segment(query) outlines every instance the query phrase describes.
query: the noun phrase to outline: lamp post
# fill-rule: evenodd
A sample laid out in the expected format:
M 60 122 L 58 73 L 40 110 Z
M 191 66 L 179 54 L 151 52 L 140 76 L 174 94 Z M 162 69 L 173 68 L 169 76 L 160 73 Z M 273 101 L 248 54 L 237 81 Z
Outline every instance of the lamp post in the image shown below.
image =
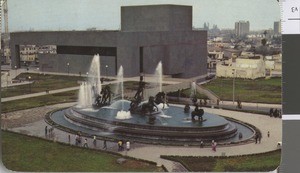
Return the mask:
M 69 76 L 69 69 L 70 63 L 68 61 L 67 66 L 68 74 Z
M 15 77 L 17 77 L 17 66 L 14 66 L 15 70 Z
M 28 76 L 29 84 L 29 91 L 31 94 L 31 81 L 30 83 L 31 76 Z
M 232 69 L 233 79 L 233 103 L 234 105 L 235 97 L 235 81 L 236 73 L 236 69 Z
M 6 81 L 6 85 L 7 83 L 6 87 L 8 90 L 8 78 L 10 74 L 8 73 L 10 72 L 7 72 Z
M 107 79 L 108 77 L 108 72 L 107 74 L 108 65 L 105 66 L 106 74 Z

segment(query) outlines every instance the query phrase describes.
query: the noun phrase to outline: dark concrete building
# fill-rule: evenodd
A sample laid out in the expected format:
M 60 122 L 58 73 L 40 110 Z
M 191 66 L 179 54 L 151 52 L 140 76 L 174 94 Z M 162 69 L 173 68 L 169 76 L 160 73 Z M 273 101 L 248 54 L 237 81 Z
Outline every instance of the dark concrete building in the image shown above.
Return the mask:
M 133 76 L 138 76 L 142 73 L 151 74 L 153 73 L 158 62 L 162 60 L 163 66 L 163 73 L 175 77 L 185 78 L 206 75 L 207 71 L 206 67 L 207 55 L 207 31 L 196 31 L 192 29 L 192 6 L 166 5 L 148 5 L 146 6 L 131 6 L 121 7 L 121 31 L 60 31 L 38 32 L 19 32 L 11 33 L 11 39 L 10 44 L 12 56 L 12 67 L 20 67 L 20 57 L 19 53 L 20 45 L 57 45 L 57 54 L 45 54 L 39 55 L 39 66 L 41 71 L 64 72 L 70 71 L 70 73 L 86 73 L 94 54 L 99 54 L 101 57 L 101 74 L 116 75 L 118 68 L 121 64 L 124 68 L 124 74 L 126 77 Z M 69 62 L 69 67 L 66 66 Z

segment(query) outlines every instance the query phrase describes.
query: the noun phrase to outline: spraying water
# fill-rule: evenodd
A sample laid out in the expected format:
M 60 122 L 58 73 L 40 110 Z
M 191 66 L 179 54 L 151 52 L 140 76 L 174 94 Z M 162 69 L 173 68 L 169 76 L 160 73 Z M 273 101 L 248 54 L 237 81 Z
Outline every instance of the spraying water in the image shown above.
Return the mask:
M 87 82 L 83 82 L 80 86 L 78 100 L 78 106 L 83 108 L 86 107 L 91 107 L 95 98 L 93 97 L 97 94 L 100 94 L 102 88 L 100 80 L 101 76 L 100 75 L 100 57 L 98 54 L 94 56 L 89 69 Z
M 156 93 L 161 92 L 162 92 L 162 71 L 163 73 L 162 65 L 161 61 L 160 61 L 157 66 L 155 72 L 156 81 L 159 91 Z
M 122 65 L 121 65 L 118 71 L 117 78 L 118 85 L 117 88 L 117 92 L 121 94 L 121 100 L 124 100 L 124 80 L 123 75 L 124 71 Z M 122 110 L 124 109 L 124 105 L 122 101 Z
M 192 81 L 191 88 L 190 98 L 192 98 L 196 96 L 196 84 L 197 83 L 193 82 Z
M 128 119 L 132 118 L 130 111 L 124 111 L 124 71 L 122 65 L 121 65 L 118 71 L 117 78 L 118 84 L 119 84 L 117 88 L 118 88 L 119 91 L 120 89 L 119 93 L 121 93 L 122 108 L 123 109 L 117 112 L 117 116 L 114 118 L 124 120 L 124 119 Z

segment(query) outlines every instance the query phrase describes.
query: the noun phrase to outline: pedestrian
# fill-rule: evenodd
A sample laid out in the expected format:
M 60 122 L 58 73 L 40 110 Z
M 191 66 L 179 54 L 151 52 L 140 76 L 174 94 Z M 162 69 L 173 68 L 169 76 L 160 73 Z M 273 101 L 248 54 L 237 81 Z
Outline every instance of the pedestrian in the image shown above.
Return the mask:
M 70 133 L 68 136 L 68 141 L 70 145 L 71 139 Z
M 88 148 L 87 139 L 86 137 L 84 143 L 83 147 L 84 147 Z
M 274 112 L 273 108 L 270 108 L 269 114 L 271 118 L 272 117 Z
M 215 153 L 216 151 L 216 147 L 217 143 L 215 142 L 213 143 L 212 144 L 212 149 Z
M 200 142 L 200 148 L 203 148 L 204 144 L 202 140 Z
M 121 151 L 122 143 L 122 141 L 120 139 L 118 142 L 118 151 Z
M 257 144 L 258 140 L 258 133 L 256 133 L 255 138 L 255 144 Z
M 106 150 L 107 150 L 107 143 L 105 139 L 104 138 L 103 145 L 103 149 Z
M 268 138 L 270 137 L 270 133 L 269 130 L 267 134 Z
M 47 128 L 49 127 L 45 126 L 45 135 L 47 136 L 48 129 Z
M 259 132 L 258 139 L 259 143 L 261 143 L 261 140 L 262 136 Z
M 121 142 L 121 151 L 125 150 L 124 149 L 124 145 L 125 143 L 122 139 Z
M 95 134 L 93 137 L 93 141 L 94 147 L 96 147 L 97 141 Z
M 75 140 L 75 145 L 77 146 L 79 143 L 79 137 L 76 133 Z
M 128 140 L 126 143 L 126 148 L 128 152 L 130 149 L 130 142 Z

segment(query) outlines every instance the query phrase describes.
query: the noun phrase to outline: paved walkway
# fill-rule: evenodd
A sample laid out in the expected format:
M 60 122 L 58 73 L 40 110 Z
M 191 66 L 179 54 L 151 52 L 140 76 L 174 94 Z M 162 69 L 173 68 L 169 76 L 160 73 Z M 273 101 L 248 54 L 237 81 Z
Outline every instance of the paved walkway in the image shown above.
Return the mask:
M 156 162 L 159 166 L 163 164 L 169 171 L 185 171 L 180 164 L 160 158 L 160 155 L 170 155 L 193 156 L 220 156 L 225 154 L 226 156 L 258 153 L 270 151 L 277 149 L 277 143 L 282 140 L 282 123 L 281 119 L 273 118 L 263 115 L 252 114 L 218 109 L 205 108 L 203 109 L 207 112 L 235 118 L 254 125 L 261 130 L 263 136 L 261 144 L 257 144 L 253 143 L 235 146 L 218 147 L 216 152 L 214 152 L 209 148 L 203 148 L 191 146 L 167 146 L 132 143 L 130 151 L 122 151 L 121 154 Z M 74 105 L 74 103 L 65 103 L 67 104 L 62 104 L 42 107 L 8 113 L 2 116 L 1 127 L 17 132 L 49 139 L 52 140 L 56 140 L 62 142 L 74 144 L 75 135 L 67 133 L 56 128 L 51 138 L 47 135 L 45 135 L 45 128 L 46 124 L 43 118 L 46 112 L 53 109 Z M 98 140 L 96 146 L 93 145 L 92 138 L 88 138 L 89 146 L 98 149 L 102 149 L 104 141 Z M 107 142 L 109 152 L 110 151 L 117 152 L 117 144 L 113 142 Z M 267 137 L 268 130 L 270 133 L 270 138 Z M 21 124 L 16 124 L 19 120 Z M 70 142 L 68 137 L 70 134 Z

